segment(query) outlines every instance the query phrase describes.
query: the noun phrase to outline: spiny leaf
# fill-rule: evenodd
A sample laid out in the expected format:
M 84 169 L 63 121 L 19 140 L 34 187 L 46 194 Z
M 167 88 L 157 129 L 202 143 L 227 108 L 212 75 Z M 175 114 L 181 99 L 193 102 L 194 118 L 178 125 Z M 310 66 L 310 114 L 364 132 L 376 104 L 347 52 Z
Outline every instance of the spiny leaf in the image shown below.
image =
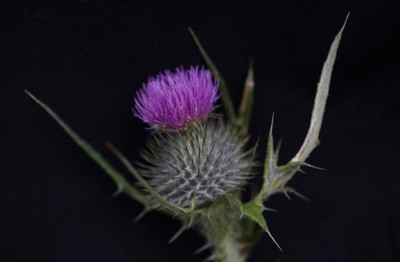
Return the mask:
M 268 229 L 266 221 L 262 214 L 265 209 L 263 204 L 263 200 L 273 193 L 282 192 L 286 194 L 291 193 L 307 200 L 308 199 L 293 189 L 285 185 L 302 165 L 309 165 L 304 162 L 318 143 L 318 138 L 320 130 L 327 97 L 328 95 L 330 80 L 335 59 L 341 36 L 347 20 L 347 17 L 345 23 L 335 38 L 323 68 L 321 78 L 318 87 L 314 105 L 310 127 L 306 138 L 301 148 L 295 157 L 286 165 L 277 167 L 277 158 L 273 143 L 272 129 L 273 123 L 271 126 L 268 139 L 266 156 L 264 166 L 263 176 L 264 180 L 260 192 L 249 202 L 244 205 L 242 209 L 242 214 L 255 222 L 268 233 L 275 242 Z
M 72 129 L 56 114 L 53 110 L 32 94 L 29 91 L 25 90 L 26 93 L 40 106 L 56 121 L 73 140 L 77 145 L 83 149 L 85 153 L 97 163 L 112 179 L 116 184 L 118 188 L 116 192 L 122 192 L 130 196 L 130 197 L 146 206 L 148 206 L 147 200 L 143 194 L 126 181 L 122 174 L 121 174 L 106 160 L 89 144 L 84 140 Z
M 304 162 L 319 142 L 318 139 L 323 117 L 325 107 L 329 89 L 330 80 L 336 55 L 342 33 L 344 29 L 347 20 L 347 16 L 343 26 L 335 38 L 332 44 L 326 61 L 324 64 L 314 103 L 314 107 L 312 115 L 310 127 L 306 138 L 301 148 L 294 158 L 291 159 L 286 165 L 280 166 L 275 169 L 275 177 L 271 183 L 272 183 L 270 194 L 280 192 L 287 193 L 286 186 L 287 183 L 297 171 L 301 171 L 299 167 L 304 166 L 314 167 Z M 295 191 L 290 192 L 295 194 Z
M 254 221 L 261 227 L 264 229 L 266 226 L 266 221 L 262 214 L 265 209 L 262 202 L 262 199 L 256 198 L 254 200 L 249 202 L 244 205 L 242 209 L 243 215 L 247 216 L 248 217 Z
M 274 150 L 273 137 L 272 133 L 273 127 L 273 116 L 272 118 L 271 125 L 268 138 L 265 161 L 264 162 L 263 179 L 263 183 L 259 192 L 250 202 L 245 205 L 244 207 L 254 211 L 259 209 L 260 210 L 265 210 L 263 205 L 263 201 L 270 195 L 274 192 L 274 182 L 276 179 L 276 173 L 277 167 L 276 158 Z M 262 220 L 257 221 L 252 219 L 258 223 Z
M 273 128 L 273 118 L 272 118 L 270 130 L 269 132 L 267 145 L 266 156 L 264 164 L 264 178 L 271 178 L 274 174 L 276 166 L 276 159 L 274 149 L 274 145 L 272 132 Z
M 274 150 L 273 139 L 272 131 L 273 127 L 273 116 L 272 118 L 271 125 L 268 137 L 267 147 L 265 161 L 264 160 L 263 180 L 263 184 L 259 193 L 257 197 L 255 198 L 264 199 L 271 193 L 271 185 L 273 181 L 275 175 L 276 165 L 276 158 Z
M 236 124 L 237 120 L 232 100 L 229 93 L 226 83 L 224 79 L 221 75 L 219 71 L 203 47 L 201 43 L 191 28 L 188 28 L 189 31 L 201 55 L 214 76 L 216 78 L 219 80 L 219 88 L 221 95 L 223 105 L 228 119 L 230 123 L 232 123 Z
M 253 65 L 253 61 L 251 58 L 249 65 L 249 67 L 244 86 L 242 99 L 239 110 L 239 118 L 238 122 L 241 129 L 241 133 L 243 136 L 247 136 L 251 119 L 252 111 L 254 96 L 254 84 L 255 86 L 254 78 Z
M 328 56 L 324 64 L 318 85 L 317 92 L 314 103 L 310 126 L 306 137 L 300 149 L 296 155 L 290 162 L 304 162 L 308 157 L 313 150 L 319 143 L 319 135 L 326 103 L 329 91 L 330 82 L 334 64 L 341 37 L 347 21 L 349 15 L 347 15 L 346 19 L 341 29 L 335 38 L 331 46 L 329 51 Z
M 115 155 L 127 169 L 140 183 L 147 191 L 162 207 L 167 209 L 175 213 L 176 214 L 186 214 L 193 210 L 189 209 L 182 208 L 173 204 L 169 202 L 161 196 L 160 197 L 159 193 L 154 190 L 148 183 L 137 171 L 133 166 L 121 152 L 115 148 L 112 144 L 108 142 L 106 145 Z
M 262 202 L 262 197 L 258 197 L 243 206 L 242 212 L 244 216 L 250 219 L 258 224 L 270 237 L 279 249 L 282 251 L 282 249 L 281 248 L 273 237 L 268 227 L 267 222 L 264 217 L 263 215 L 263 211 L 266 210 Z

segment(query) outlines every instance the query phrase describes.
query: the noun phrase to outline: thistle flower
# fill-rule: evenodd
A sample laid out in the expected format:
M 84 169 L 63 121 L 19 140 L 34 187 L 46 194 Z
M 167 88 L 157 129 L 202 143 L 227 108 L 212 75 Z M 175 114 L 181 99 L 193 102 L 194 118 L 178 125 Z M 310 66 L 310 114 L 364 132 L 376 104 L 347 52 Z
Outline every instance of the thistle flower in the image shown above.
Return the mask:
M 236 131 L 219 120 L 210 120 L 200 126 L 177 133 L 158 133 L 153 135 L 149 141 L 146 149 L 142 152 L 142 156 L 148 163 L 142 166 L 141 173 L 148 177 L 150 185 L 162 196 L 170 202 L 182 207 L 197 207 L 207 202 L 212 201 L 234 190 L 242 187 L 250 175 L 252 164 L 251 155 L 252 151 L 244 151 L 245 140 L 239 138 Z
M 156 130 L 161 129 L 171 131 L 178 131 L 185 127 L 187 124 L 200 121 L 207 118 L 212 111 L 217 98 L 217 81 L 213 81 L 210 71 L 199 67 L 191 67 L 188 71 L 178 67 L 175 72 L 167 71 L 159 74 L 155 77 L 151 77 L 148 81 L 137 94 L 135 98 L 134 114 L 136 116 Z

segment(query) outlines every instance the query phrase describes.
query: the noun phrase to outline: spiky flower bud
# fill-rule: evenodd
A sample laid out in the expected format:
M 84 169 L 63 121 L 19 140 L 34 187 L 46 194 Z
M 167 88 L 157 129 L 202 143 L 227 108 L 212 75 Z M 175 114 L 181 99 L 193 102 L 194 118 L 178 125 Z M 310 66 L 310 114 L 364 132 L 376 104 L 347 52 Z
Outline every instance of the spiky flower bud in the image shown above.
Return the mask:
M 188 71 L 178 67 L 175 72 L 167 70 L 153 78 L 149 78 L 149 80 L 137 94 L 135 101 L 135 115 L 156 130 L 178 131 L 185 127 L 190 123 L 200 121 L 206 119 L 212 111 L 217 98 L 217 82 L 212 80 L 211 71 L 198 67 L 191 67 Z
M 249 177 L 252 165 L 251 152 L 244 150 L 245 141 L 239 137 L 236 131 L 222 122 L 211 120 L 199 126 L 190 128 L 177 133 L 156 133 L 149 140 L 146 148 L 142 153 L 143 158 L 148 162 L 143 165 L 142 174 L 147 176 L 152 187 L 168 201 L 182 207 L 198 207 L 209 201 L 213 201 L 236 189 L 240 189 Z

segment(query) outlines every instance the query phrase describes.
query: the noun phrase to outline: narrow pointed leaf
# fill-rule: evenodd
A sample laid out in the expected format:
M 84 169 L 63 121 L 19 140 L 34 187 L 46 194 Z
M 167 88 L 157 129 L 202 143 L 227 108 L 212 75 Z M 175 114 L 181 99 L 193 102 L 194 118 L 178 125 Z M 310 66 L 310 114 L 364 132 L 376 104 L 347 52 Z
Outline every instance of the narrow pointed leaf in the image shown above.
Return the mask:
M 228 118 L 229 122 L 236 124 L 237 120 L 232 100 L 227 87 L 226 83 L 224 79 L 221 75 L 219 71 L 203 47 L 201 43 L 191 28 L 188 28 L 189 31 L 202 57 L 214 76 L 215 77 L 219 80 L 219 88 L 222 100 L 223 105 Z
M 345 27 L 347 21 L 348 15 L 341 29 L 335 38 L 332 44 L 327 58 L 324 64 L 318 85 L 317 92 L 314 103 L 310 126 L 306 137 L 304 142 L 300 149 L 291 162 L 304 162 L 308 157 L 313 150 L 319 143 L 319 136 L 321 125 L 323 120 L 323 116 L 328 95 L 332 72 L 337 52 L 343 31 Z
M 248 133 L 249 127 L 251 119 L 253 105 L 254 95 L 254 84 L 255 86 L 254 77 L 253 65 L 253 61 L 251 58 L 250 62 L 249 67 L 244 86 L 242 99 L 239 110 L 239 122 L 238 120 L 241 130 L 241 134 L 245 137 Z
M 169 202 L 165 199 L 149 185 L 149 184 L 137 171 L 124 155 L 118 150 L 110 143 L 105 144 L 115 155 L 128 170 L 139 182 L 154 199 L 163 207 L 169 210 L 174 212 L 176 214 L 185 214 L 192 210 L 182 208 L 173 204 Z
M 263 184 L 258 196 L 261 200 L 267 198 L 267 197 L 271 192 L 271 184 L 272 184 L 275 173 L 276 167 L 276 159 L 274 151 L 274 147 L 272 131 L 273 127 L 273 119 L 272 117 L 271 125 L 268 137 L 267 147 L 265 161 L 264 160 L 263 180 Z
M 273 119 L 272 121 L 268 138 L 267 147 L 266 156 L 264 164 L 264 177 L 271 177 L 274 175 L 274 171 L 276 166 L 274 149 L 274 145 L 272 132 L 273 128 Z
M 116 184 L 118 189 L 116 193 L 124 193 L 130 196 L 130 197 L 146 206 L 148 205 L 147 201 L 144 195 L 135 188 L 129 183 L 125 179 L 108 161 L 103 158 L 101 154 L 96 151 L 93 147 L 84 140 L 72 129 L 68 125 L 49 107 L 25 89 L 26 93 L 40 106 L 57 122 L 72 139 L 77 145 L 83 149 L 85 153 L 97 163 L 111 178 Z

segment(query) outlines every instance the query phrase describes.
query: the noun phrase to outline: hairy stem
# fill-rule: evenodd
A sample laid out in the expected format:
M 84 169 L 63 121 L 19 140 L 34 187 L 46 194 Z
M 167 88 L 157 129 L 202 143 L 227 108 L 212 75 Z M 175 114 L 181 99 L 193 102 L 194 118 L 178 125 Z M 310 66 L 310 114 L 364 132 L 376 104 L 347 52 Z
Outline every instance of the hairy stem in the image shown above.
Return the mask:
M 243 252 L 243 246 L 238 240 L 236 235 L 231 232 L 235 230 L 229 229 L 225 234 L 221 235 L 221 228 L 213 227 L 215 229 L 208 228 L 205 234 L 207 238 L 210 243 L 212 250 L 212 254 L 209 258 L 209 260 L 217 262 L 246 262 L 247 255 Z
M 218 248 L 223 250 L 218 251 L 225 255 L 221 261 L 222 262 L 242 262 L 246 261 L 246 256 L 245 258 L 242 254 L 240 245 L 237 242 L 229 233 L 223 240 Z
M 210 261 L 223 262 L 245 262 L 248 254 L 245 250 L 246 245 L 242 242 L 243 238 L 243 233 L 242 224 L 240 220 L 240 211 L 234 203 L 229 202 L 229 200 L 224 200 L 213 205 L 196 221 L 207 240 L 207 246 L 212 247 L 212 252 L 209 258 Z

